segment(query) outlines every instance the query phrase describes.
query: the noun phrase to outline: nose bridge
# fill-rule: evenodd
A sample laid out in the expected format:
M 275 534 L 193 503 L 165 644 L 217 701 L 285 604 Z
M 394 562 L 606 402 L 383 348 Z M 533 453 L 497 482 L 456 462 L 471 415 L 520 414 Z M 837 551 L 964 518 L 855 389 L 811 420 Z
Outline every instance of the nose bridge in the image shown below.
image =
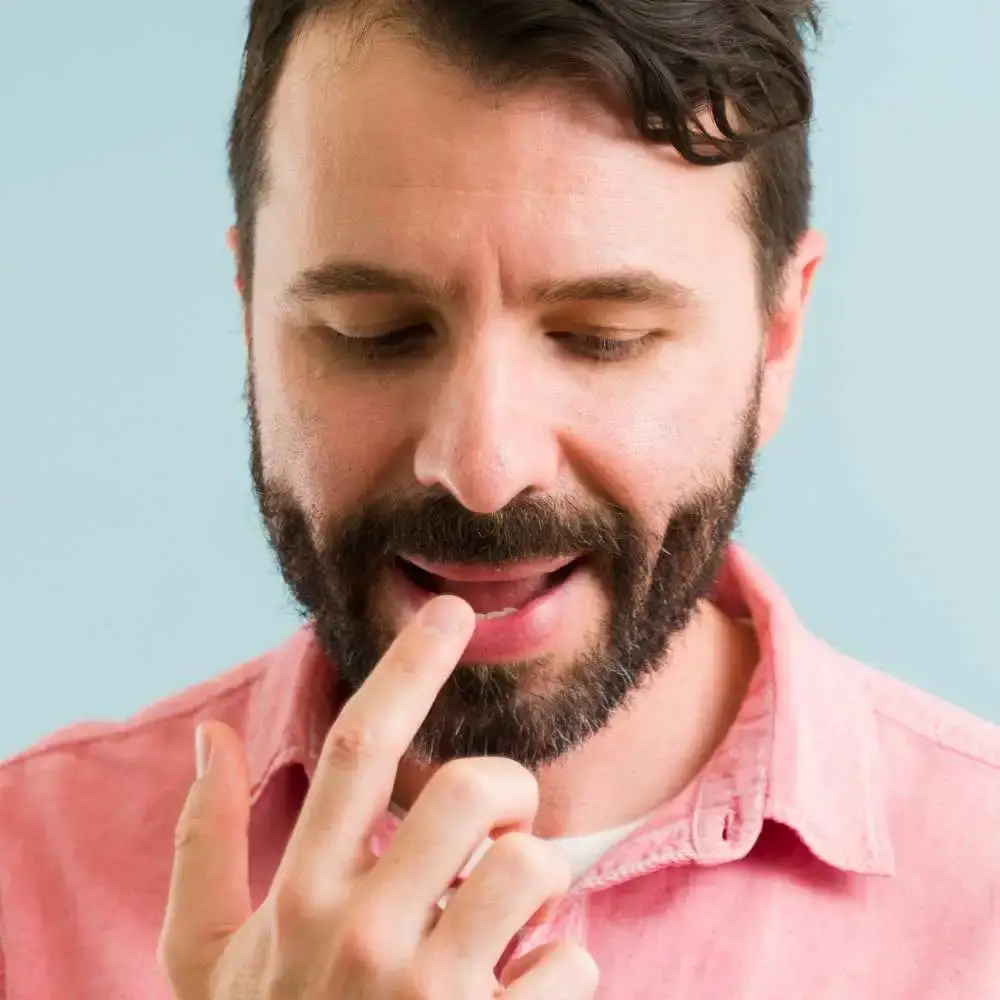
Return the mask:
M 415 453 L 415 475 L 420 484 L 446 488 L 468 509 L 484 513 L 496 512 L 522 492 L 550 490 L 558 470 L 558 448 L 545 397 L 532 383 L 534 367 L 514 332 L 496 329 L 478 332 L 456 347 L 441 375 Z

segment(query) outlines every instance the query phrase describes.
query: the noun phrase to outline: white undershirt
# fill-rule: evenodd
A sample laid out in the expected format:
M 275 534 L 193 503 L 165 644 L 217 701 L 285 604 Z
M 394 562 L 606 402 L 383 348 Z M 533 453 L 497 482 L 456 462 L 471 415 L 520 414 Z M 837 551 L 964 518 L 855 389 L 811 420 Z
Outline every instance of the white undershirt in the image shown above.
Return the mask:
M 644 817 L 622 826 L 589 834 L 572 837 L 552 838 L 547 841 L 569 862 L 574 881 L 585 872 L 601 857 L 643 824 L 648 817 Z
M 625 825 L 578 836 L 554 838 L 547 838 L 547 842 L 553 846 L 565 859 L 570 867 L 574 881 L 590 868 L 596 861 L 645 822 L 648 817 L 643 817 Z M 479 862 L 493 843 L 487 838 L 473 854 L 460 874 L 464 879 Z M 406 813 L 391 803 L 388 810 L 401 820 Z

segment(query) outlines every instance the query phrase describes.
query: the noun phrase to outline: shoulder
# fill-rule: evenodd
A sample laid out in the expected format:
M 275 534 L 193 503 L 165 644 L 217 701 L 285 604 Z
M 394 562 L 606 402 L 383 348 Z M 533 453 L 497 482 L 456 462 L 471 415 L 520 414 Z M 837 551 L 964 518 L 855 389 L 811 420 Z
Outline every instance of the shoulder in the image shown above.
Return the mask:
M 110 900 L 136 914 L 152 900 L 160 901 L 169 877 L 174 829 L 194 776 L 193 728 L 201 716 L 222 717 L 238 725 L 261 665 L 254 661 L 157 703 L 123 722 L 86 723 L 59 730 L 0 764 L 0 890 L 5 928 L 40 922 L 40 900 L 57 914 L 72 913 L 75 907 L 107 906 Z
M 45 836 L 84 836 L 84 827 L 101 828 L 106 817 L 114 815 L 117 825 L 147 827 L 152 816 L 175 815 L 194 777 L 194 732 L 198 723 L 211 719 L 228 724 L 244 742 L 250 765 L 262 774 L 281 752 L 297 713 L 318 700 L 309 685 L 327 678 L 331 670 L 307 625 L 276 647 L 209 680 L 154 703 L 122 722 L 89 722 L 62 728 L 20 753 L 0 763 L 0 815 L 17 817 L 16 824 L 0 824 L 0 852 L 16 826 L 28 838 L 45 826 Z
M 106 834 L 111 817 L 119 828 L 136 827 L 161 815 L 174 819 L 194 774 L 193 732 L 198 722 L 206 718 L 222 719 L 242 734 L 253 692 L 268 662 L 265 656 L 235 667 L 212 679 L 154 703 L 121 722 L 86 722 L 59 729 L 21 752 L 0 763 L 0 813 L 6 817 L 0 837 L 0 852 L 46 846 L 50 838 L 88 839 Z
M 849 831 L 851 839 L 878 853 L 878 876 L 858 883 L 869 912 L 876 913 L 916 949 L 945 946 L 967 952 L 991 954 L 1000 924 L 1000 851 L 996 845 L 1000 823 L 1000 727 L 894 676 L 835 650 L 810 634 L 798 644 L 810 693 L 789 716 L 792 728 L 801 731 L 801 757 L 792 763 L 802 796 L 835 833 Z
M 306 655 L 313 647 L 307 630 L 300 630 L 274 650 L 141 710 L 123 722 L 90 723 L 63 728 L 0 764 L 0 893 L 4 927 L 19 936 L 11 947 L 33 954 L 33 948 L 80 940 L 74 922 L 83 914 L 122 913 L 135 937 L 158 930 L 169 882 L 176 826 L 195 775 L 194 731 L 199 722 L 210 719 L 226 723 L 242 738 L 250 764 L 255 755 L 261 770 L 278 760 L 288 731 L 286 715 L 299 704 L 301 667 L 312 664 L 320 675 L 325 662 Z
M 77 723 L 57 730 L 20 752 L 0 762 L 0 787 L 15 785 L 27 776 L 51 775 L 70 761 L 111 762 L 119 758 L 138 763 L 136 753 L 145 749 L 158 752 L 182 731 L 190 731 L 200 716 L 221 711 L 226 714 L 239 709 L 264 666 L 264 657 L 236 667 L 216 677 L 149 705 L 124 721 L 98 721 Z
M 990 900 L 1000 885 L 1000 856 L 996 832 L 1000 827 L 1000 726 L 880 670 L 841 656 L 840 667 L 852 673 L 871 713 L 873 741 L 872 779 L 884 802 L 900 870 L 940 873 L 942 883 L 950 881 L 954 892 L 971 877 L 980 879 L 983 890 L 988 886 Z
M 861 686 L 870 702 L 882 743 L 886 750 L 950 773 L 965 774 L 972 780 L 1000 783 L 1000 726 L 871 666 L 850 661 Z

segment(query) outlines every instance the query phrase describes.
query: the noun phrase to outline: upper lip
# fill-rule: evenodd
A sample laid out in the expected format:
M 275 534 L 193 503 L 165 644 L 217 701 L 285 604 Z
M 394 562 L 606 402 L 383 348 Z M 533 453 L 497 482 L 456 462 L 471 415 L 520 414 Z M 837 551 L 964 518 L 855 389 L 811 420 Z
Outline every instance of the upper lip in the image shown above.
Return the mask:
M 554 573 L 580 558 L 581 554 L 550 559 L 529 561 L 494 566 L 483 564 L 478 565 L 458 564 L 439 564 L 427 562 L 416 557 L 401 556 L 408 562 L 426 572 L 446 580 L 464 583 L 511 582 Z

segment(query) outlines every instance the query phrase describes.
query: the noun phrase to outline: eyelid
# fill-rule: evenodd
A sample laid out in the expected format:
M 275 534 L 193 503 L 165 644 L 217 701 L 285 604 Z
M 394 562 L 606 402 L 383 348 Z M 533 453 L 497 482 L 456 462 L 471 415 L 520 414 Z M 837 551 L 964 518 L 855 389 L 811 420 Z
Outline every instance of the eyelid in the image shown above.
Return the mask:
M 583 357 L 588 357 L 595 361 L 613 362 L 622 361 L 639 356 L 651 347 L 658 338 L 658 331 L 644 331 L 633 337 L 590 335 L 573 335 L 557 338 L 561 341 L 573 345 Z
M 434 334 L 434 328 L 430 323 L 422 321 L 404 322 L 393 325 L 374 327 L 367 329 L 356 328 L 349 330 L 328 326 L 329 330 L 345 340 L 360 342 L 376 342 L 408 336 Z
M 571 330 L 559 330 L 551 331 L 548 335 L 551 339 L 582 342 L 593 341 L 628 343 L 639 342 L 660 336 L 663 331 L 647 329 L 597 328 L 584 329 L 576 328 Z
M 549 338 L 565 345 L 581 356 L 596 361 L 622 361 L 640 354 L 662 336 L 662 330 L 633 330 L 601 328 L 591 328 L 592 332 L 557 330 L 547 332 Z M 338 338 L 343 349 L 360 357 L 401 357 L 420 349 L 420 345 L 436 334 L 436 328 L 425 320 L 366 334 L 349 334 L 331 327 L 326 328 Z
M 572 331 L 568 335 L 579 337 L 584 339 L 589 338 L 597 340 L 612 340 L 624 342 L 641 340 L 651 335 L 654 331 L 647 329 L 601 328 L 592 328 Z
M 339 324 L 328 322 L 321 324 L 337 334 L 354 339 L 376 339 L 381 336 L 423 328 L 437 329 L 437 324 L 424 317 L 401 317 L 392 322 L 367 324 Z M 540 329 L 550 336 L 577 337 L 589 337 L 611 339 L 639 339 L 653 332 L 662 332 L 653 329 L 649 326 L 620 326 L 579 323 L 569 323 L 564 326 L 560 324 L 547 324 Z

